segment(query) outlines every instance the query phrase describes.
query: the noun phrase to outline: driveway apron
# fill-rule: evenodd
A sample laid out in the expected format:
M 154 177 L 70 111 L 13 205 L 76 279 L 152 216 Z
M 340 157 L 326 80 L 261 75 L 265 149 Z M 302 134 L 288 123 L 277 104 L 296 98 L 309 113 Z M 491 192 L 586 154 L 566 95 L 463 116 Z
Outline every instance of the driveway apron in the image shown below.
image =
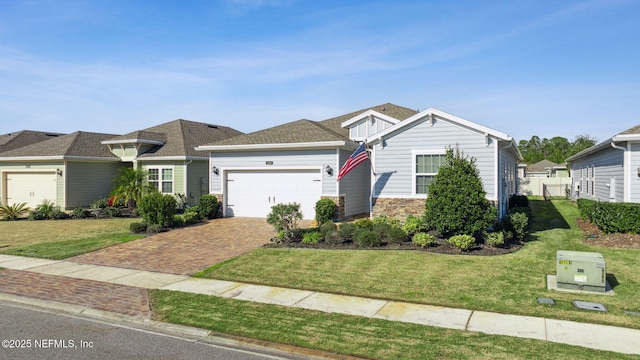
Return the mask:
M 204 222 L 196 225 L 164 232 L 141 239 L 118 245 L 67 259 L 69 261 L 89 264 L 102 265 L 184 275 L 191 275 L 215 264 L 253 250 L 269 242 L 275 233 L 272 227 L 262 218 L 221 218 Z

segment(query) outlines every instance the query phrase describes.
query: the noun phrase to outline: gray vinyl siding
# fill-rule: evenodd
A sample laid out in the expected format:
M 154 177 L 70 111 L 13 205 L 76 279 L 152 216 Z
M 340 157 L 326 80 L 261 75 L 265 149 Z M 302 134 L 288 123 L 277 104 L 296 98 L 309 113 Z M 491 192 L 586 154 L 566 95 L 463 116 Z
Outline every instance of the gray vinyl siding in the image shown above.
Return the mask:
M 414 160 L 412 154 L 412 150 L 427 151 L 443 151 L 448 147 L 459 147 L 464 153 L 475 158 L 488 199 L 497 197 L 494 190 L 496 164 L 494 164 L 497 143 L 493 138 L 487 147 L 484 134 L 455 125 L 443 119 L 434 117 L 435 121 L 433 127 L 426 121 L 418 122 L 398 133 L 386 136 L 383 142 L 375 145 L 375 170 L 377 174 L 374 197 L 409 197 L 413 195 L 412 182 Z
M 508 208 L 508 200 L 510 196 L 517 193 L 517 160 L 515 155 L 512 150 L 506 149 L 499 150 L 499 161 L 500 165 L 499 167 L 500 185 L 498 189 L 499 193 L 500 212 L 499 216 L 504 216 Z
M 191 164 L 187 165 L 187 189 L 186 194 L 190 205 L 195 205 L 201 196 L 208 193 L 209 184 L 209 180 L 208 176 L 210 172 L 209 171 L 208 161 L 193 161 Z
M 372 121 L 370 118 L 368 118 L 351 125 L 349 129 L 350 139 L 361 140 L 373 135 L 385 129 L 394 125 L 394 124 L 384 120 L 374 117 Z
M 352 170 L 344 177 L 339 181 L 339 191 L 340 195 L 345 195 L 345 216 L 351 216 L 365 213 L 369 213 L 369 202 L 371 185 L 370 180 L 371 173 L 370 166 L 370 162 L 366 161 Z M 353 152 L 342 150 L 340 153 L 340 165 L 344 164 Z
M 336 178 L 339 168 L 338 169 L 336 149 L 312 149 L 306 150 L 256 151 L 228 152 L 212 152 L 210 155 L 210 167 L 214 166 L 223 170 L 226 168 L 262 168 L 267 169 L 271 167 L 275 169 L 279 168 L 294 167 L 323 167 L 329 164 L 333 170 L 333 174 L 329 175 L 324 171 L 322 171 L 322 191 L 323 195 L 332 196 L 337 196 Z M 210 193 L 222 193 L 222 172 L 218 176 L 210 172 Z M 271 161 L 271 165 L 266 164 Z
M 640 202 L 640 175 L 639 177 L 640 169 L 640 144 L 636 143 L 631 143 L 631 150 L 629 171 L 631 172 L 630 176 L 630 202 Z
M 616 178 L 615 202 L 620 202 L 624 201 L 624 152 L 620 150 L 612 148 L 605 148 L 605 149 L 576 160 L 571 164 L 573 181 L 580 184 L 579 198 L 584 198 L 607 202 L 610 201 L 610 190 L 608 186 L 611 178 Z M 593 168 L 594 176 L 593 175 L 594 190 L 592 195 L 591 184 L 586 183 L 591 180 L 587 173 L 589 168 Z
M 92 162 L 83 162 L 67 161 L 64 177 L 66 184 L 66 200 L 63 206 L 66 209 L 72 209 L 76 207 L 88 207 L 91 202 L 95 200 L 108 197 L 112 189 L 113 185 L 112 179 L 116 175 L 119 168 L 127 165 L 117 162 L 110 163 Z
M 186 170 L 185 161 L 140 161 L 139 164 L 146 170 L 157 168 L 173 168 L 173 194 L 178 193 L 185 194 L 186 184 L 185 174 Z

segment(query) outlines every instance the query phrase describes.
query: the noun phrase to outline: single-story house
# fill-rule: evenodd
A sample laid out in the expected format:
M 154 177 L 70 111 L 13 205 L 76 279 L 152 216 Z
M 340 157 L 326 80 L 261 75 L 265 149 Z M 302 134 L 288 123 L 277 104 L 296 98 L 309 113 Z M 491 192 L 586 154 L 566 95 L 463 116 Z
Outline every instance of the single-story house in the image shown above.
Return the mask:
M 571 171 L 573 180 L 572 193 L 572 199 L 584 198 L 609 202 L 640 202 L 640 124 L 615 135 L 604 141 L 568 158 L 567 162 L 571 162 Z
M 566 164 L 558 164 L 551 161 L 545 159 L 534 164 L 526 165 L 524 177 L 541 177 L 548 178 L 565 177 L 569 177 Z
M 195 151 L 195 145 L 243 134 L 231 128 L 179 119 L 174 121 L 124 135 L 106 134 L 79 131 L 66 135 L 53 136 L 48 139 L 19 147 L 0 153 L 0 202 L 7 204 L 26 202 L 32 209 L 47 199 L 64 210 L 88 206 L 93 200 L 108 197 L 113 185 L 112 180 L 122 166 L 141 166 L 150 172 L 150 181 L 156 185 L 161 192 L 169 194 L 181 193 L 186 195 L 191 204 L 195 204 L 201 195 L 208 192 L 208 158 Z
M 363 214 L 403 217 L 422 214 L 429 184 L 437 172 L 447 147 L 458 147 L 466 154 L 475 158 L 488 198 L 498 206 L 501 214 L 506 212 L 509 195 L 517 193 L 517 164 L 521 157 L 514 140 L 505 134 L 432 108 L 420 112 L 388 103 L 322 121 L 300 120 L 252 133 L 199 146 L 197 150 L 209 152 L 210 166 L 210 193 L 215 194 L 223 203 L 223 216 L 265 217 L 270 211 L 272 206 L 278 203 L 299 202 L 305 219 L 314 219 L 314 203 L 321 198 L 331 198 L 338 206 L 337 219 Z M 370 149 L 370 160 L 355 168 L 338 182 L 336 178 L 340 168 L 363 140 Z
M 65 135 L 61 133 L 45 132 L 37 131 L 24 130 L 16 132 L 0 135 L 0 153 L 1 153 L 18 148 L 29 145 L 63 135 Z

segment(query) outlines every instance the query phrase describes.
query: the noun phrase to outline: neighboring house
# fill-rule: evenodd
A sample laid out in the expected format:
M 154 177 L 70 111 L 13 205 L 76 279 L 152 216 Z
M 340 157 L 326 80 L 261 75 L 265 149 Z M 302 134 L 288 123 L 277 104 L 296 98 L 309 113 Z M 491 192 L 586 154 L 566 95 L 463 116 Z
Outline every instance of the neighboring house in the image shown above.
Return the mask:
M 21 147 L 29 145 L 42 141 L 57 137 L 65 134 L 58 133 L 25 130 L 21 131 L 17 131 L 17 132 L 0 135 L 0 153 L 15 149 Z
M 531 165 L 526 165 L 525 176 L 528 177 L 543 177 L 547 178 L 566 177 L 570 177 L 566 165 L 557 164 L 546 159 Z
M 507 135 L 431 108 L 421 112 L 391 104 L 384 104 L 323 121 L 300 120 L 260 131 L 200 146 L 197 150 L 209 152 L 211 173 L 210 192 L 222 200 L 224 216 L 265 217 L 270 211 L 272 206 L 278 203 L 299 202 L 305 219 L 311 219 L 315 217 L 314 204 L 321 198 L 331 198 L 338 206 L 337 219 L 362 214 L 384 215 L 403 217 L 422 214 L 428 185 L 437 171 L 447 147 L 459 146 L 466 154 L 475 157 L 489 199 L 498 205 L 501 213 L 505 212 L 509 195 L 517 192 L 516 171 L 517 163 L 521 158 L 513 139 Z M 338 171 L 361 141 L 366 140 L 371 148 L 371 161 L 358 166 L 337 183 L 336 178 Z
M 572 193 L 572 199 L 584 198 L 609 202 L 640 202 L 640 125 L 639 125 L 620 133 L 567 159 L 571 164 L 571 171 L 573 180 Z
M 192 205 L 196 204 L 201 196 L 208 193 L 209 185 L 209 174 L 208 157 L 194 149 L 199 145 L 244 134 L 232 128 L 180 119 L 156 126 L 103 140 L 102 144 L 108 146 L 112 153 L 126 163 L 130 163 L 135 167 L 141 167 L 148 171 L 150 183 L 164 194 L 184 194 Z
M 201 195 L 208 192 L 208 158 L 195 151 L 195 145 L 243 134 L 231 128 L 180 119 L 125 135 L 90 133 L 81 131 L 66 135 L 62 135 L 0 153 L 0 201 L 11 204 L 26 202 L 32 209 L 47 199 L 63 209 L 72 209 L 76 207 L 87 207 L 93 200 L 108 197 L 113 185 L 112 180 L 122 166 L 141 166 L 150 172 L 150 180 L 161 192 L 169 194 L 186 194 L 190 203 L 195 204 Z
M 47 199 L 63 209 L 71 209 L 77 206 L 87 206 L 91 201 L 107 196 L 111 188 L 110 180 L 122 165 L 119 158 L 109 152 L 108 148 L 99 143 L 116 135 L 85 132 L 75 132 L 67 135 L 63 135 L 0 153 L 0 197 L 3 204 L 26 203 L 33 209 Z
M 546 159 L 531 165 L 525 165 L 519 177 L 519 190 L 521 194 L 529 195 L 561 197 L 567 196 L 569 190 L 572 182 L 566 165 L 554 163 Z

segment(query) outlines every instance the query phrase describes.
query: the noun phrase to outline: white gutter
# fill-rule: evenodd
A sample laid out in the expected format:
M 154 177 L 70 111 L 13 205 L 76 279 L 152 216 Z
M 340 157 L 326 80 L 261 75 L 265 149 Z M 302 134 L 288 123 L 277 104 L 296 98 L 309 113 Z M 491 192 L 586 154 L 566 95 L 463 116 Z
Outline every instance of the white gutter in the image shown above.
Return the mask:
M 346 141 L 327 141 L 325 142 L 288 143 L 264 144 L 225 145 L 206 145 L 195 147 L 195 150 L 200 151 L 245 151 L 254 150 L 277 149 L 289 149 L 312 148 L 327 148 L 344 147 L 354 149 L 359 145 L 358 143 Z
M 120 158 L 109 158 L 95 157 L 73 156 L 67 156 L 65 155 L 61 156 L 30 156 L 8 157 L 0 157 L 0 161 L 37 161 L 60 160 L 74 160 L 97 161 L 108 161 L 121 162 Z
M 623 202 L 630 202 L 631 196 L 631 173 L 630 171 L 631 153 L 630 149 L 615 144 L 615 136 L 611 142 L 611 146 L 615 149 L 624 151 L 623 160 L 623 179 L 624 183 L 623 194 Z M 630 143 L 627 143 L 627 146 L 630 147 Z
M 106 140 L 101 142 L 101 144 L 109 145 L 110 144 L 136 144 L 134 143 L 142 144 L 159 145 L 163 145 L 166 143 L 165 142 L 153 140 L 137 139 L 125 139 L 123 140 Z

